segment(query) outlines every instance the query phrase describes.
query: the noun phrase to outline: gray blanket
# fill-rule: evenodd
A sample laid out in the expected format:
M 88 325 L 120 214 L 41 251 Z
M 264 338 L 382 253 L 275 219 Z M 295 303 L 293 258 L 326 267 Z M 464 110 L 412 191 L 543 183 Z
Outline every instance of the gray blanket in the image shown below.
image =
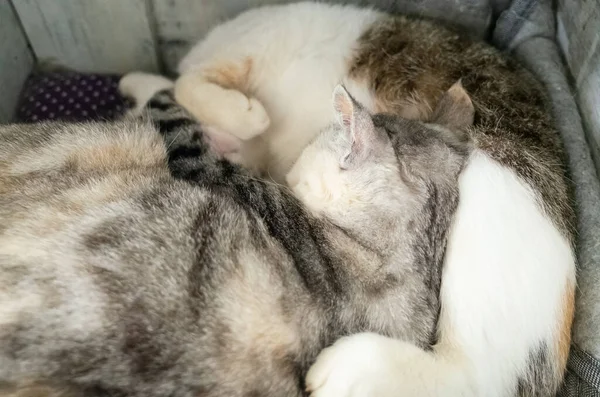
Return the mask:
M 528 18 L 509 45 L 516 53 L 544 83 L 552 98 L 555 116 L 570 158 L 571 177 L 576 186 L 576 196 L 578 208 L 578 283 L 575 320 L 573 332 L 573 343 L 564 387 L 559 396 L 600 396 L 600 315 L 600 291 L 597 287 L 600 280 L 600 184 L 591 157 L 590 150 L 583 131 L 581 119 L 571 91 L 567 84 L 565 70 L 557 49 L 554 28 L 555 24 L 554 15 L 548 2 L 539 2 L 533 9 Z M 528 1 L 517 1 L 514 3 L 524 3 Z

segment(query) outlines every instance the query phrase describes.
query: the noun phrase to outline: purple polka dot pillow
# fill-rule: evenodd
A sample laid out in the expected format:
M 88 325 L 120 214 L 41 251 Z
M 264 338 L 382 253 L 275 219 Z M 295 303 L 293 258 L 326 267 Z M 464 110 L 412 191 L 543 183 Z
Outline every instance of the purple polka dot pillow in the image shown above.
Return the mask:
M 77 121 L 98 120 L 110 120 L 122 115 L 130 104 L 118 91 L 118 84 L 120 76 L 111 75 L 82 74 L 71 72 L 51 72 L 53 73 L 33 74 L 25 83 L 20 102 L 17 108 L 16 121 L 21 122 L 37 122 L 47 120 Z

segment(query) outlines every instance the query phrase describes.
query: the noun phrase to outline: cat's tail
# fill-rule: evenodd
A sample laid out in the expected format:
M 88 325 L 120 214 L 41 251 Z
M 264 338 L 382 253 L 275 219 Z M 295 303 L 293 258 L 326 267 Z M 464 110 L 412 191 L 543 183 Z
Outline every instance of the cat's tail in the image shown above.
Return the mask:
M 174 100 L 173 90 L 175 85 L 172 81 L 162 76 L 143 72 L 133 72 L 126 75 L 120 80 L 119 87 L 121 94 L 134 100 L 135 106 L 130 112 L 131 116 L 138 117 L 146 115 L 150 119 L 154 121 L 160 120 L 165 121 L 174 118 L 184 118 L 190 120 L 185 125 L 196 122 L 202 125 L 202 130 L 212 150 L 218 155 L 226 158 L 235 163 L 241 163 L 242 161 L 239 155 L 243 142 L 240 138 L 225 132 L 198 119 L 193 113 L 186 109 L 178 102 Z M 160 91 L 170 90 L 169 95 L 162 95 Z
M 146 105 L 154 95 L 160 91 L 174 88 L 174 82 L 162 76 L 143 72 L 133 72 L 124 76 L 119 83 L 119 91 L 124 96 L 133 99 L 135 103 L 132 113 L 138 116 L 142 112 Z

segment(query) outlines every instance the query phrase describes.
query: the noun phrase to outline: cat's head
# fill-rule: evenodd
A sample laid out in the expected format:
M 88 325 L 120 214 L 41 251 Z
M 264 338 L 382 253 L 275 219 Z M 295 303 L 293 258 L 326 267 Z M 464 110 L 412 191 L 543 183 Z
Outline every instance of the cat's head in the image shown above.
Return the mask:
M 460 83 L 456 83 L 443 95 L 428 123 L 405 119 L 390 115 L 371 115 L 340 85 L 334 89 L 333 106 L 338 121 L 327 128 L 305 149 L 287 176 L 287 184 L 315 215 L 324 215 L 341 226 L 354 227 L 367 224 L 382 225 L 381 221 L 405 218 L 421 208 L 433 193 L 447 189 L 456 189 L 459 175 L 468 153 L 468 127 L 473 124 L 474 110 L 472 102 Z

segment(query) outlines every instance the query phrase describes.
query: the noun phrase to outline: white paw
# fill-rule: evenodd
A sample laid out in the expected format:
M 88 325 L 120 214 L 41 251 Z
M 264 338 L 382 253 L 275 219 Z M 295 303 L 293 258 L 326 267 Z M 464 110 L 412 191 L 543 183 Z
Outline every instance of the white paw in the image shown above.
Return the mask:
M 190 73 L 180 76 L 175 85 L 175 99 L 202 123 L 206 125 L 211 125 L 242 140 L 249 140 L 266 131 L 270 124 L 270 119 L 263 105 L 255 98 L 249 98 L 241 92 L 235 89 L 227 89 L 208 81 L 199 73 Z
M 235 90 L 223 90 L 221 98 L 214 98 L 216 101 L 214 105 L 221 106 L 222 111 L 226 111 L 227 114 L 220 123 L 222 128 L 238 138 L 244 140 L 249 140 L 261 134 L 266 131 L 270 124 L 270 119 L 262 104 L 255 98 L 249 98 L 239 91 Z
M 340 339 L 332 346 L 323 350 L 309 371 L 306 378 L 307 390 L 311 392 L 311 397 L 375 397 L 426 396 L 426 392 L 420 393 L 418 381 L 407 376 L 407 367 L 411 365 L 411 360 L 426 353 L 414 346 L 376 334 L 368 333 L 363 333 Z
M 252 138 L 266 131 L 270 125 L 270 119 L 266 111 L 261 102 L 254 98 L 249 98 L 249 121 L 250 127 L 247 134 L 248 139 Z
M 173 87 L 173 82 L 165 77 L 153 74 L 141 72 L 133 72 L 122 77 L 119 83 L 119 91 L 124 96 L 132 98 L 135 100 L 135 110 L 141 110 L 152 97 L 153 95 L 162 90 Z

